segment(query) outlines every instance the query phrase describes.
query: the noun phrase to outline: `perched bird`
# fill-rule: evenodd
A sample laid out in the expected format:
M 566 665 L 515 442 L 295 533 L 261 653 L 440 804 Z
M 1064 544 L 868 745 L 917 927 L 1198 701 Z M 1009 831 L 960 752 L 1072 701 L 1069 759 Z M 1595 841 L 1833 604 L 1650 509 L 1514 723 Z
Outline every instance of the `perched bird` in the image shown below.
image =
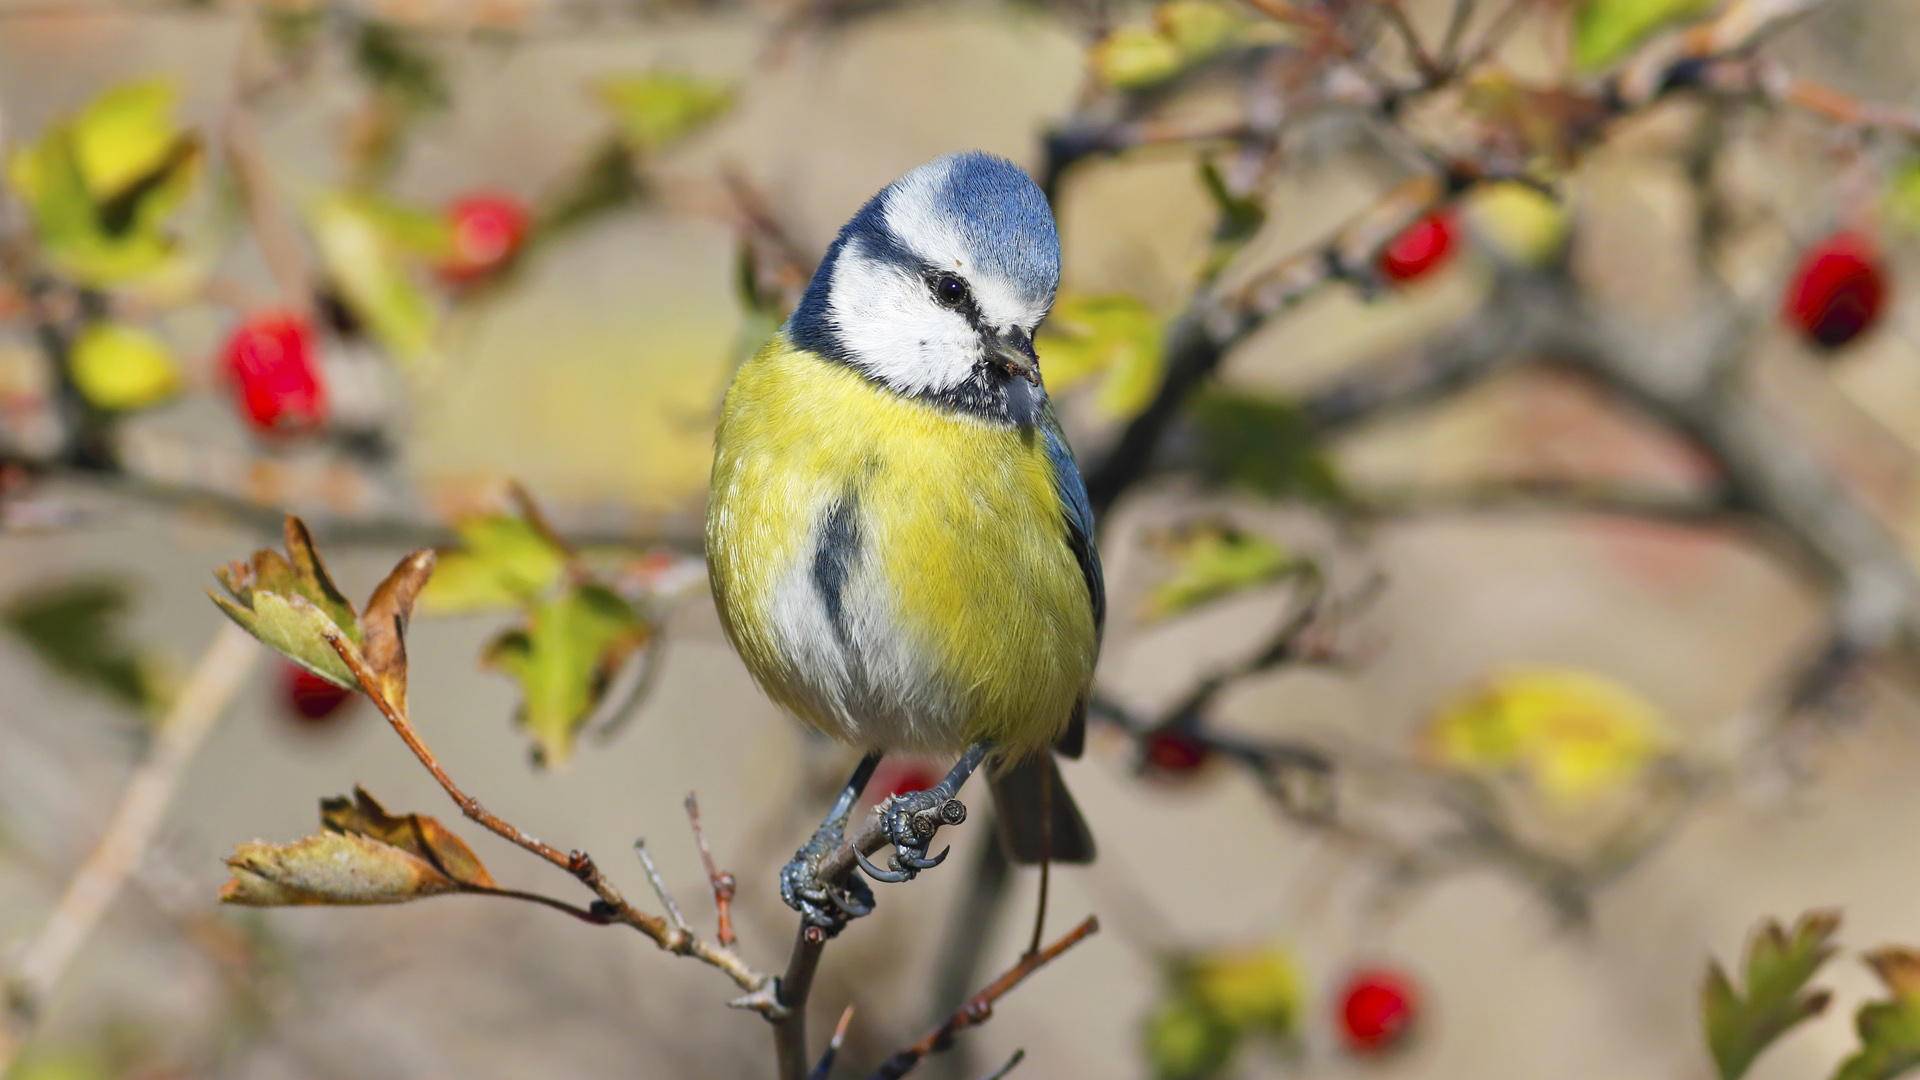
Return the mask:
M 861 860 L 870 876 L 897 882 L 934 863 L 925 811 L 951 798 L 985 757 L 999 805 L 1002 841 L 1017 861 L 1090 862 L 1093 840 L 1057 773 L 1052 750 L 1078 756 L 1104 617 L 1104 588 L 1085 488 L 1047 398 L 1032 337 L 1054 301 L 1061 266 L 1057 232 L 1044 195 L 1022 169 L 1003 159 L 976 152 L 945 156 L 910 172 L 869 200 L 837 235 L 787 324 L 733 378 L 717 433 L 707 526 L 707 551 L 714 597 L 729 638 L 764 691 L 809 725 L 869 753 L 820 830 L 783 873 L 783 895 L 815 923 L 834 930 L 872 903 L 857 874 L 845 889 L 823 884 L 813 874 L 820 857 L 839 842 L 854 801 L 882 754 L 895 750 L 960 756 L 952 774 L 930 793 L 893 798 L 887 833 L 896 851 L 889 870 Z

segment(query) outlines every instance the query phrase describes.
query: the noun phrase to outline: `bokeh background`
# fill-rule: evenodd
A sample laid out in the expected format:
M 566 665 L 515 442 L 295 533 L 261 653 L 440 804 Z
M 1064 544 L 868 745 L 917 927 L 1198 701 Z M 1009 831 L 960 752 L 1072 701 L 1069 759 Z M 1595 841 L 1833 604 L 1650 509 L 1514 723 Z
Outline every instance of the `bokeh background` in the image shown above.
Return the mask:
M 1044 171 L 1047 131 L 1163 90 L 1100 47 L 1168 18 L 1108 5 L 567 3 L 122 4 L 77 0 L 0 5 L 0 136 L 15 155 L 116 86 L 158 78 L 177 92 L 177 128 L 201 140 L 190 193 L 167 221 L 179 258 L 146 277 L 91 283 L 64 271 L 16 171 L 0 219 L 8 259 L 0 348 L 0 605 L 16 613 L 84 584 L 125 600 L 67 652 L 134 657 L 138 698 L 103 692 L 100 667 L 63 671 L 19 617 L 0 638 L 0 940 L 19 961 L 108 825 L 169 698 L 225 621 L 205 597 L 213 568 L 276 539 L 280 509 L 305 514 L 346 593 L 363 597 L 402 553 L 505 507 L 505 483 L 518 480 L 646 613 L 654 678 L 609 738 L 588 732 L 563 767 L 537 768 L 513 722 L 521 687 L 476 660 L 513 610 L 417 620 L 410 637 L 412 718 L 452 773 L 501 816 L 561 846 L 591 850 L 636 903 L 653 907 L 631 844 L 643 835 L 696 927 L 714 912 L 680 802 L 697 790 L 718 861 L 739 877 L 742 952 L 763 971 L 781 967 L 793 932 L 773 875 L 817 819 L 853 756 L 811 739 L 757 692 L 717 629 L 695 544 L 717 402 L 741 350 L 759 341 L 834 230 L 874 190 L 938 153 L 981 147 Z M 1102 844 L 1097 865 L 1053 873 L 1052 932 L 1097 912 L 1103 931 L 1023 984 L 928 1074 L 979 1077 L 1023 1047 L 1022 1076 L 1173 1076 L 1149 1020 L 1190 995 L 1177 973 L 1196 957 L 1267 957 L 1270 1009 L 1211 1076 L 1711 1077 L 1698 996 L 1709 956 L 1731 963 L 1759 920 L 1839 907 L 1845 951 L 1821 976 L 1835 1003 L 1758 1062 L 1756 1078 L 1824 1076 L 1857 1047 L 1852 1010 L 1885 993 L 1856 952 L 1916 940 L 1917 708 L 1900 638 L 1853 657 L 1806 701 L 1804 673 L 1834 620 L 1832 575 L 1773 542 L 1768 517 L 1586 506 L 1593 488 L 1685 501 L 1724 474 L 1670 422 L 1575 370 L 1521 364 L 1311 445 L 1313 482 L 1253 493 L 1186 466 L 1205 435 L 1183 428 L 1102 522 L 1112 612 L 1098 678 L 1115 714 L 1144 725 L 1307 603 L 1302 559 L 1329 583 L 1308 656 L 1236 682 L 1205 710 L 1204 737 L 1172 744 L 1105 723 L 1066 773 Z M 463 831 L 503 883 L 565 895 L 571 883 L 470 827 L 364 701 L 315 721 L 295 717 L 281 660 L 265 656 L 189 763 L 137 870 L 31 1020 L 16 1009 L 17 1076 L 427 1078 L 771 1075 L 765 1022 L 725 1007 L 731 985 L 637 936 L 499 900 L 450 896 L 397 907 L 239 910 L 214 903 L 235 844 L 312 834 L 316 800 L 363 784 L 391 808 L 434 814 Z M 1477 321 L 1502 275 L 1559 274 L 1644 341 L 1686 340 L 1712 309 L 1744 313 L 1741 381 L 1830 491 L 1912 548 L 1920 377 L 1906 165 L 1920 10 L 1899 0 L 1833 0 L 1766 37 L 1766 60 L 1886 110 L 1861 127 L 1750 91 L 1646 103 L 1571 154 L 1521 153 L 1514 173 L 1550 193 L 1514 212 L 1465 184 L 1435 268 L 1385 281 L 1369 257 L 1230 352 L 1215 383 L 1249 399 L 1284 403 Z M 1217 139 L 1088 156 L 1056 185 L 1068 302 L 1112 349 L 1062 343 L 1049 379 L 1085 462 L 1099 462 L 1160 383 L 1158 339 L 1223 249 L 1241 276 L 1322 244 L 1426 164 L 1498 159 L 1500 112 L 1464 89 L 1394 115 L 1362 100 L 1299 118 L 1257 169 Z M 986 935 L 950 941 L 978 888 L 984 816 L 954 832 L 951 864 L 899 888 L 826 952 L 815 1032 L 857 1004 L 841 1068 L 856 1076 L 956 1005 L 943 973 L 978 987 L 1026 947 L 1037 875 L 1015 876 Z M 326 312 L 382 301 L 327 249 L 315 207 L 339 190 L 370 191 L 427 219 L 476 190 L 530 209 L 533 237 L 511 265 L 453 285 L 417 250 L 391 263 L 429 309 L 418 356 Z M 272 307 L 309 311 L 334 413 L 318 429 L 261 433 L 235 409 L 229 336 Z M 1837 350 L 1810 344 L 1778 311 L 1803 255 L 1840 229 L 1871 235 L 1887 290 L 1866 333 Z M 55 371 L 48 340 L 101 314 L 155 334 L 174 374 L 137 408 L 99 410 Z M 1594 5 L 1530 3 L 1469 88 L 1598 87 L 1628 60 L 1570 56 Z M 1347 1047 L 1341 987 L 1363 967 L 1393 970 L 1418 988 L 1413 1036 L 1377 1053 Z M 630 133 L 660 119 L 605 88 L 663 74 L 723 102 L 655 145 Z M 1242 61 L 1164 93 L 1183 124 L 1225 114 L 1259 76 Z M 1265 208 L 1251 245 L 1222 248 L 1202 158 Z M 1416 80 L 1401 44 L 1364 5 L 1326 5 L 1389 80 Z M 1311 751 L 1331 772 L 1268 782 L 1213 741 Z M 1230 52 L 1306 50 L 1297 28 L 1235 7 Z M 575 220 L 551 222 L 611 139 L 628 151 Z M 1440 41 L 1453 7 L 1421 0 L 1407 14 L 1426 41 Z M 106 454 L 74 453 L 76 427 L 105 430 Z

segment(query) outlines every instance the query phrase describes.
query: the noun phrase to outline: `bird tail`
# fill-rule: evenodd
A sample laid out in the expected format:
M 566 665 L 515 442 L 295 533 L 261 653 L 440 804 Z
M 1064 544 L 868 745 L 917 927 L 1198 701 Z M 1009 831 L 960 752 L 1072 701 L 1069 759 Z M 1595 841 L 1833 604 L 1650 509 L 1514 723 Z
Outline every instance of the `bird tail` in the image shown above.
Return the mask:
M 1010 860 L 1019 864 L 1037 864 L 1048 858 L 1053 863 L 1084 864 L 1094 861 L 1096 850 L 1092 834 L 1065 784 L 1052 753 L 1047 751 L 989 772 L 988 779 L 998 807 L 996 818 L 1000 842 Z

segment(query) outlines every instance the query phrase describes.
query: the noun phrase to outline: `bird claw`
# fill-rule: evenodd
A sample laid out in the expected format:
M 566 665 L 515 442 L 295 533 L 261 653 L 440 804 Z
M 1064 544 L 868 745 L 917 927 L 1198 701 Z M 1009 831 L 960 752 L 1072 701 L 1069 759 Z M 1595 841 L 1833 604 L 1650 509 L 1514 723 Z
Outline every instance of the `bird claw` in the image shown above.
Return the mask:
M 841 883 L 822 882 L 817 874 L 820 861 L 843 841 L 842 829 L 837 824 L 822 826 L 782 869 L 780 876 L 781 894 L 784 902 L 799 913 L 808 925 L 819 928 L 830 938 L 837 935 L 851 920 L 872 913 L 875 901 L 871 889 L 858 875 L 850 875 Z
M 885 834 L 895 850 L 887 869 L 879 868 L 863 856 L 859 860 L 862 869 L 877 881 L 894 884 L 910 880 L 920 871 L 940 865 L 950 852 L 950 847 L 929 858 L 928 851 L 936 831 L 944 825 L 958 825 L 964 822 L 967 812 L 965 805 L 943 784 L 930 790 L 896 794 L 879 808 Z

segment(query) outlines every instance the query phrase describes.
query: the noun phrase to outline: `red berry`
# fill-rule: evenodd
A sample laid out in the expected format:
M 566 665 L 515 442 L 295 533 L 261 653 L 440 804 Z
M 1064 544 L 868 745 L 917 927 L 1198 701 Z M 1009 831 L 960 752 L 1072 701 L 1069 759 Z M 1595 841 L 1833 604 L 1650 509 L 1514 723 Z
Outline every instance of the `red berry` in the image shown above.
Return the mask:
M 1379 274 L 1387 280 L 1398 283 L 1408 283 L 1426 275 L 1446 262 L 1456 246 L 1457 223 L 1452 211 L 1444 209 L 1431 213 L 1410 225 L 1391 241 L 1381 252 L 1378 263 Z
M 1400 1045 L 1413 1029 L 1418 1009 L 1418 992 L 1410 979 L 1390 969 L 1372 968 L 1357 972 L 1348 981 L 1341 995 L 1341 1032 L 1349 1048 L 1356 1053 L 1367 1054 L 1383 1053 Z
M 1807 250 L 1784 297 L 1783 318 L 1813 344 L 1826 349 L 1838 349 L 1864 334 L 1878 320 L 1886 299 L 1886 274 L 1874 241 L 1861 233 L 1842 230 Z
M 246 318 L 227 341 L 224 351 L 226 370 L 238 393 L 242 415 L 256 430 L 268 434 L 286 434 L 312 431 L 325 421 L 327 401 L 316 363 L 313 330 L 303 318 L 285 311 L 264 311 Z
M 341 687 L 293 663 L 285 663 L 284 668 L 283 691 L 285 704 L 294 718 L 303 723 L 322 724 L 334 717 L 353 696 L 355 692 Z
M 908 759 L 885 761 L 876 771 L 866 790 L 863 802 L 876 803 L 892 795 L 928 790 L 936 786 L 942 778 L 925 763 Z
M 526 239 L 531 223 L 527 210 L 511 196 L 489 193 L 475 193 L 456 200 L 447 210 L 446 218 L 452 232 L 452 251 L 438 269 L 444 280 L 456 285 L 470 284 L 498 271 L 512 261 Z
M 1142 747 L 1146 764 L 1156 773 L 1183 776 L 1194 773 L 1207 763 L 1211 754 L 1210 748 L 1197 736 L 1183 728 L 1160 728 L 1146 736 Z

